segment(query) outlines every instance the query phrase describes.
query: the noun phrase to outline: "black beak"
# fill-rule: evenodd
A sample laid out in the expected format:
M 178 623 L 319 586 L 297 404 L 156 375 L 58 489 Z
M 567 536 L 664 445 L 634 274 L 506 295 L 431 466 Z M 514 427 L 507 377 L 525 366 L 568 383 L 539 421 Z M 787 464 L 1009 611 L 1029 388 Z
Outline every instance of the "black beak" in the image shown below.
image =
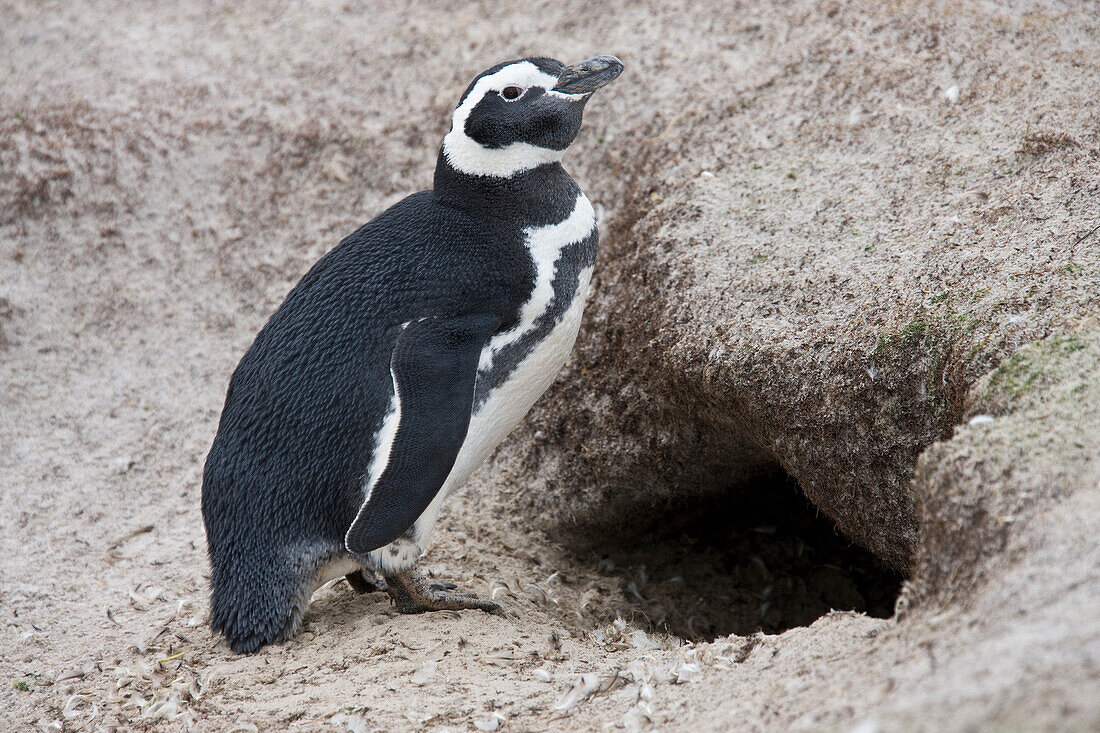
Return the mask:
M 587 95 L 592 93 L 616 79 L 623 71 L 623 64 L 618 58 L 612 55 L 602 55 L 564 68 L 553 91 L 573 95 Z

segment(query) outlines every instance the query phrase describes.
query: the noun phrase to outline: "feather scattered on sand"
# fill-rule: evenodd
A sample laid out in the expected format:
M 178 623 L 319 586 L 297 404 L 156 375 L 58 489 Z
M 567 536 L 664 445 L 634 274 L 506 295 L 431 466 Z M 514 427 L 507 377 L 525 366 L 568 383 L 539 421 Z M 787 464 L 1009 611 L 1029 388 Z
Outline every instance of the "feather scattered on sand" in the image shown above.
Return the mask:
M 429 660 L 426 661 L 412 673 L 412 682 L 417 685 L 422 686 L 429 684 L 435 677 L 437 666 L 435 661 Z
M 496 731 L 502 726 L 505 721 L 505 717 L 500 712 L 492 712 L 489 716 L 475 720 L 473 725 L 479 730 L 489 732 Z
M 579 703 L 591 696 L 599 687 L 599 676 L 594 673 L 587 673 L 580 676 L 569 691 L 567 691 L 553 707 L 552 710 L 563 711 L 570 710 Z

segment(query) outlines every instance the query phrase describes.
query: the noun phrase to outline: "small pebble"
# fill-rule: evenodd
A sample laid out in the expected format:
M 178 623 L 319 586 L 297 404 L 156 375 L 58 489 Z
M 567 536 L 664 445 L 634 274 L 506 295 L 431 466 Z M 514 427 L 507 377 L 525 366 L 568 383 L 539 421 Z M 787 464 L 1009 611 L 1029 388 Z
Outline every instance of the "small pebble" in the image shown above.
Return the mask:
M 479 719 L 474 722 L 474 726 L 479 730 L 488 732 L 497 731 L 500 727 L 504 719 L 500 713 L 493 713 L 491 716 Z
M 428 660 L 422 666 L 413 672 L 412 677 L 412 682 L 418 686 L 422 686 L 426 685 L 434 679 L 436 671 L 436 662 Z
M 850 733 L 880 733 L 881 729 L 876 720 L 868 719 L 858 724 L 851 729 Z

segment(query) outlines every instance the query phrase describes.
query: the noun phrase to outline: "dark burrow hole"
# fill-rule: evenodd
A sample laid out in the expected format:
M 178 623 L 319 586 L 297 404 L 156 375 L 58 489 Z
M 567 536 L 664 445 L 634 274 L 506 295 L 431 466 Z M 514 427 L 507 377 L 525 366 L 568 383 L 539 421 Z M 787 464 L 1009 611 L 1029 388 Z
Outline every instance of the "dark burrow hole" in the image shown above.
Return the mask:
M 831 610 L 853 610 L 884 619 L 891 616 L 904 579 L 870 553 L 852 543 L 806 499 L 792 478 L 782 474 L 752 487 L 751 493 L 739 491 L 727 498 L 668 509 L 647 533 L 625 542 L 601 546 L 599 566 L 603 573 L 621 577 L 624 597 L 609 604 L 615 612 L 638 626 L 692 640 L 709 640 L 731 634 L 778 633 L 794 627 L 807 626 Z M 670 517 L 680 517 L 670 526 Z

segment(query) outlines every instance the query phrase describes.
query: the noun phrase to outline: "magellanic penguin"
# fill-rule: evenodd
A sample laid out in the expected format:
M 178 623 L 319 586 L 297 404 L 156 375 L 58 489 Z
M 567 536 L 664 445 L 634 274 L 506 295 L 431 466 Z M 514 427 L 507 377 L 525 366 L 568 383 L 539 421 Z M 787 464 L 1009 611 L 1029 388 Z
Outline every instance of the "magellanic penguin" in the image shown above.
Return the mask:
M 255 339 L 231 377 L 217 433 L 204 465 L 202 507 L 212 568 L 212 624 L 236 652 L 246 653 L 295 635 L 313 590 L 342 574 L 360 591 L 379 573 L 399 611 L 410 613 L 448 609 L 500 610 L 496 604 L 426 580 L 417 567 L 443 503 L 524 416 L 562 367 L 576 338 L 596 254 L 597 232 L 593 207 L 559 163 L 580 129 L 584 106 L 593 93 L 619 76 L 624 66 L 615 56 L 601 56 L 570 66 L 545 57 L 502 63 L 480 74 L 462 95 L 439 153 L 432 190 L 411 195 L 367 223 L 322 257 L 292 290 Z

